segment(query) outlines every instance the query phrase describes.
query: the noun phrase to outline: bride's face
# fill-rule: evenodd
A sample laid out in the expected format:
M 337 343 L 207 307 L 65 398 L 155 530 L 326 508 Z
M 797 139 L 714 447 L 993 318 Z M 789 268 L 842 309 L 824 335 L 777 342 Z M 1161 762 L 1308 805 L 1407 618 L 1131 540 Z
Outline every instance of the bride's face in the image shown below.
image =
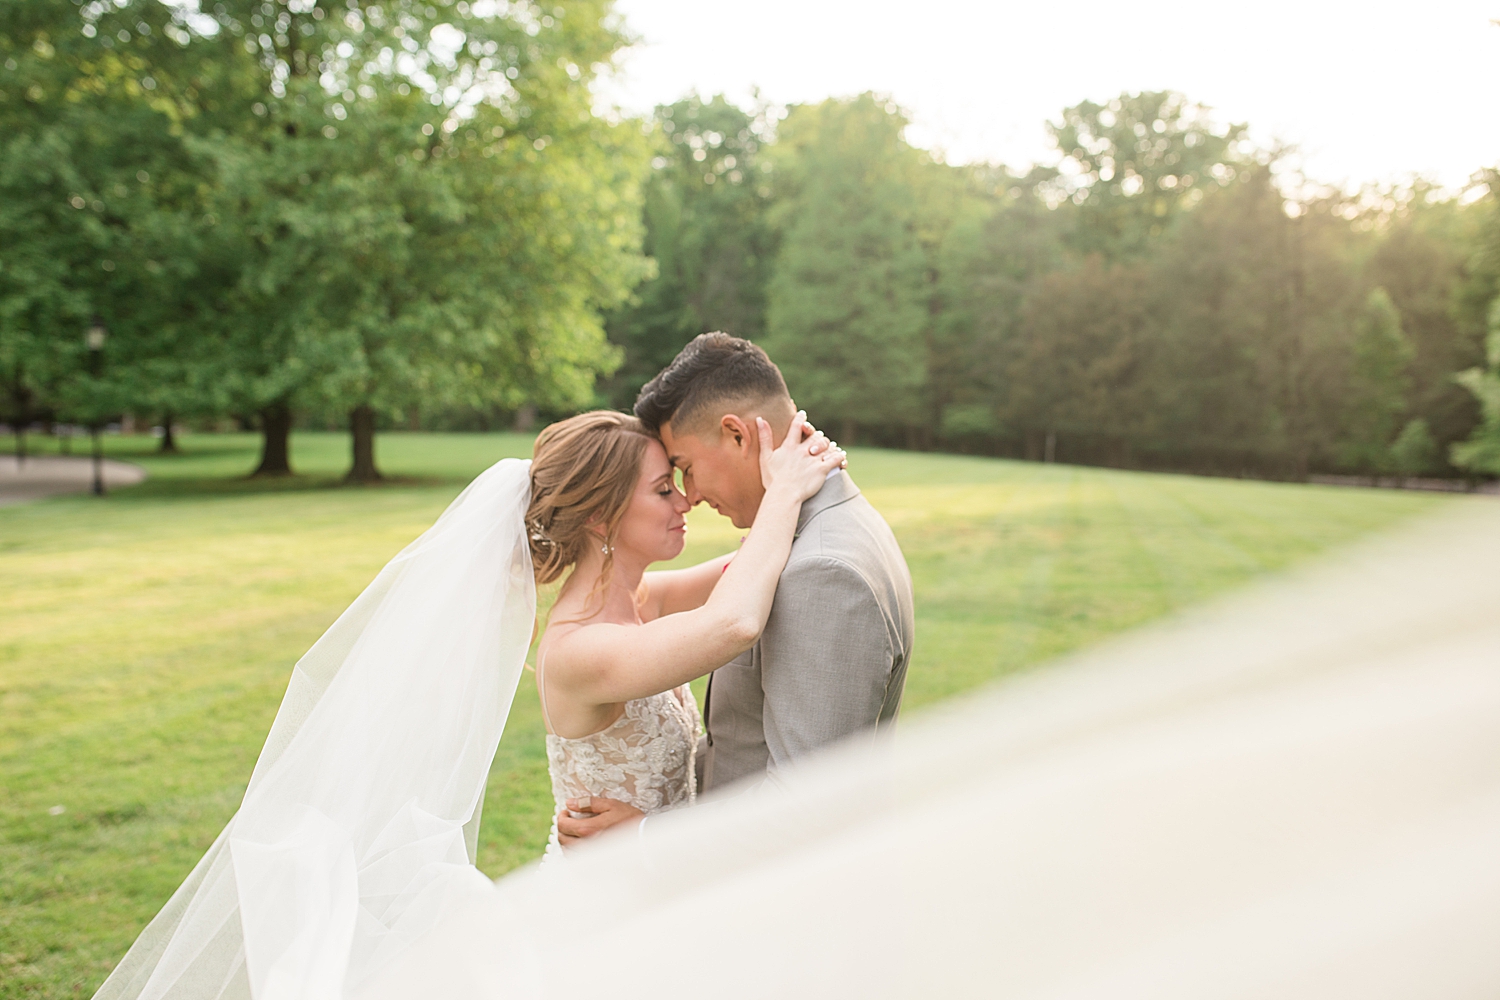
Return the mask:
M 686 528 L 684 516 L 691 506 L 675 485 L 673 469 L 661 444 L 653 440 L 648 445 L 643 457 L 641 474 L 629 505 L 619 525 L 615 545 L 617 549 L 624 548 L 650 562 L 669 560 L 676 557 L 684 549 Z

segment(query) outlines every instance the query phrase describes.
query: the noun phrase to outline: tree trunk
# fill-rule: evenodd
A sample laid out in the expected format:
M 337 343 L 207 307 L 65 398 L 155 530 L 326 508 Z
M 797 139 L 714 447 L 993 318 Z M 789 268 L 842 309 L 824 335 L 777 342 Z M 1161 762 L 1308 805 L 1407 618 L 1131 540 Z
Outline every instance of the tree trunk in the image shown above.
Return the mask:
M 179 450 L 175 442 L 173 431 L 173 415 L 169 413 L 163 416 L 163 433 L 158 453 L 178 454 Z
M 289 405 L 284 399 L 271 404 L 260 411 L 260 421 L 263 438 L 263 449 L 260 463 L 252 476 L 276 476 L 292 474 L 289 462 L 289 438 L 292 421 L 292 413 Z
M 92 449 L 92 493 L 96 496 L 104 496 L 106 492 L 102 465 L 103 461 L 100 425 L 96 423 L 91 427 Z
M 840 437 L 842 440 L 842 446 L 846 448 L 855 444 L 857 436 L 857 421 L 850 418 L 844 418 L 841 423 L 841 430 Z
M 383 478 L 376 467 L 374 456 L 375 416 L 373 409 L 367 404 L 362 404 L 350 412 L 350 426 L 352 434 L 352 466 L 346 478 L 347 482 L 362 483 L 370 483 L 379 481 Z
M 15 455 L 18 469 L 23 466 L 27 456 L 26 447 L 26 430 L 31 418 L 30 404 L 32 399 L 32 394 L 23 381 L 24 375 L 22 365 L 16 364 L 11 395 L 14 406 L 14 419 L 13 430 L 16 440 L 16 450 Z

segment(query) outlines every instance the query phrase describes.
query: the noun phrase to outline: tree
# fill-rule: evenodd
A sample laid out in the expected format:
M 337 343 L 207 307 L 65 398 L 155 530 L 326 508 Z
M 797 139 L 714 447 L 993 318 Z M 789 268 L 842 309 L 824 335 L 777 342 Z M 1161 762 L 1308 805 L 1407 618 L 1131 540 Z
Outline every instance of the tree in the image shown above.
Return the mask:
M 1369 295 L 1352 344 L 1352 361 L 1349 383 L 1343 394 L 1345 413 L 1344 427 L 1338 445 L 1340 462 L 1347 468 L 1381 472 L 1388 471 L 1399 417 L 1406 408 L 1406 398 L 1410 383 L 1408 371 L 1415 352 L 1402 330 L 1400 316 L 1385 289 L 1376 287 Z M 1408 442 L 1409 448 L 1415 448 L 1417 441 Z
M 135 10 L 17 2 L 0 10 L 0 39 L 7 81 L 0 107 L 0 355 L 15 418 L 22 425 L 42 413 L 94 422 L 127 409 L 144 407 L 158 414 L 189 413 L 204 407 L 204 386 L 187 375 L 194 350 L 195 318 L 213 281 L 204 278 L 198 232 L 197 166 L 185 142 L 177 107 L 161 85 L 180 48 L 169 40 L 172 12 L 158 3 Z M 85 361 L 84 329 L 99 320 L 110 329 L 97 374 Z
M 1491 304 L 1489 312 L 1489 328 L 1486 345 L 1486 367 L 1468 369 L 1454 376 L 1456 382 L 1472 394 L 1481 407 L 1482 419 L 1466 441 L 1452 445 L 1450 449 L 1450 460 L 1454 466 L 1478 474 L 1500 475 L 1500 297 Z
M 943 240 L 938 257 L 938 303 L 929 361 L 928 384 L 939 434 L 950 439 L 997 437 L 1008 432 L 1003 415 L 1016 413 L 1009 396 L 1015 370 L 1013 359 L 1019 347 L 1023 307 L 1036 284 L 1066 264 L 1064 217 L 1050 210 L 1019 180 L 1002 171 L 978 180 L 992 192 L 986 203 L 977 203 L 963 213 Z
M 1164 455 L 1201 455 L 1210 465 L 1271 470 L 1298 477 L 1331 460 L 1340 428 L 1342 400 L 1352 356 L 1350 345 L 1367 292 L 1350 264 L 1350 227 L 1338 200 L 1292 204 L 1275 188 L 1269 167 L 1260 167 L 1211 197 L 1182 219 L 1151 260 L 1153 298 L 1161 318 L 1147 396 L 1158 423 L 1151 447 Z
M 74 8 L 30 2 L 6 8 L 7 72 L 30 73 L 25 104 L 0 108 L 20 125 L 0 164 L 0 181 L 20 196 L 0 224 L 30 241 L 7 252 L 0 325 L 0 360 L 11 358 L 18 396 L 33 408 L 47 368 L 39 343 L 75 364 L 89 315 L 104 312 L 112 331 L 105 380 L 72 379 L 74 399 L 172 414 L 195 408 L 259 412 L 266 439 L 261 471 L 285 472 L 292 406 L 334 406 L 349 412 L 356 442 L 352 479 L 375 478 L 372 438 L 376 418 L 431 405 L 579 405 L 615 360 L 598 319 L 641 274 L 638 205 L 644 150 L 630 125 L 611 125 L 591 114 L 590 76 L 621 44 L 604 0 L 584 0 L 553 9 L 441 3 L 330 4 L 319 0 L 222 0 L 209 11 L 142 0 Z M 53 332 L 70 329 L 67 349 Z
M 518 408 L 523 402 L 564 409 L 588 401 L 594 378 L 617 361 L 604 339 L 598 312 L 617 304 L 639 275 L 638 180 L 645 153 L 628 126 L 611 126 L 590 113 L 589 77 L 622 41 L 603 21 L 607 4 L 591 1 L 547 12 L 515 7 L 503 16 L 482 16 L 467 4 L 375 6 L 326 30 L 301 33 L 318 41 L 316 72 L 297 73 L 298 48 L 277 55 L 252 165 L 269 197 L 246 208 L 251 227 L 261 237 L 274 233 L 261 264 L 261 286 L 301 304 L 287 319 L 287 338 L 307 388 L 292 391 L 310 405 L 340 407 L 349 414 L 354 450 L 350 479 L 377 479 L 372 445 L 376 418 L 445 405 Z M 276 94 L 276 73 L 287 81 Z
M 1076 270 L 1058 270 L 1041 278 L 1026 299 L 1010 360 L 1004 411 L 1008 423 L 1025 433 L 1030 458 L 1054 453 L 1059 434 L 1106 440 L 1118 464 L 1129 464 L 1130 440 L 1140 436 L 1147 413 L 1140 382 L 1151 345 L 1146 336 L 1150 317 L 1142 269 L 1119 264 L 1107 265 L 1094 255 Z
M 1407 423 L 1390 447 L 1389 463 L 1392 469 L 1400 475 L 1409 478 L 1432 470 L 1440 462 L 1441 452 L 1424 418 L 1417 417 Z
M 1454 197 L 1441 196 L 1432 186 L 1419 181 L 1406 188 L 1375 191 L 1369 195 L 1376 206 L 1368 213 L 1377 243 L 1366 267 L 1370 282 L 1386 290 L 1400 315 L 1401 327 L 1413 347 L 1408 404 L 1412 419 L 1421 419 L 1440 446 L 1440 457 L 1448 444 L 1465 438 L 1478 421 L 1475 401 L 1452 380 L 1453 373 L 1479 363 L 1483 355 L 1483 310 L 1471 319 L 1456 305 L 1470 276 L 1470 260 L 1475 242 L 1474 224 L 1484 216 L 1487 205 L 1462 206 Z
M 901 137 L 907 121 L 896 107 L 868 94 L 849 100 L 794 107 L 779 130 L 775 166 L 781 244 L 769 290 L 765 348 L 783 369 L 796 397 L 816 420 L 838 430 L 846 444 L 852 442 L 859 424 L 908 430 L 926 424 L 926 338 L 932 308 L 928 251 L 921 240 L 925 194 L 934 165 Z
M 45 412 L 56 412 L 70 382 L 81 376 L 85 351 L 82 334 L 91 314 L 88 290 L 101 266 L 87 228 L 78 224 L 77 211 L 88 204 L 79 194 L 78 173 L 70 148 L 80 131 L 80 115 L 70 114 L 69 87 L 79 59 L 78 44 L 63 28 L 69 10 L 17 4 L 0 8 L 0 54 L 3 58 L 4 85 L 0 87 L 0 381 L 4 390 L 0 411 L 16 430 L 18 455 L 25 457 L 25 428 Z M 70 339 L 57 335 L 65 328 L 74 334 Z
M 609 320 L 610 339 L 624 349 L 624 362 L 606 387 L 616 405 L 629 407 L 641 385 L 672 360 L 681 347 L 699 333 L 720 330 L 758 341 L 764 329 L 766 285 L 774 252 L 773 234 L 766 215 L 771 189 L 761 148 L 770 136 L 766 109 L 741 110 L 718 95 L 707 102 L 695 96 L 655 109 L 657 150 L 645 195 L 645 250 L 655 261 L 656 271 Z
M 1253 152 L 1245 138 L 1246 124 L 1220 126 L 1213 121 L 1210 110 L 1173 91 L 1127 93 L 1104 104 L 1086 101 L 1064 110 L 1060 121 L 1047 126 L 1063 160 L 1056 171 L 1036 178 L 1044 195 L 1057 204 L 1074 204 L 1079 220 L 1073 236 L 1074 248 L 1082 253 L 1097 252 L 1114 259 L 1144 252 L 1151 240 L 1162 235 L 1177 213 L 1198 203 L 1206 191 L 1229 184 L 1254 164 Z
M 223 211 L 251 250 L 240 292 L 264 323 L 230 334 L 241 346 L 226 355 L 265 359 L 238 387 L 283 428 L 289 403 L 343 409 L 353 432 L 352 480 L 378 479 L 372 442 L 377 418 L 444 404 L 518 406 L 527 400 L 566 407 L 588 400 L 594 376 L 614 363 L 597 314 L 619 301 L 640 272 L 637 176 L 642 153 L 626 126 L 612 126 L 590 114 L 589 76 L 622 41 L 603 21 L 608 5 L 601 0 L 547 10 L 517 7 L 490 14 L 466 3 L 350 5 L 337 17 L 313 3 L 219 5 L 217 37 L 242 38 L 255 59 L 243 115 L 222 130 Z

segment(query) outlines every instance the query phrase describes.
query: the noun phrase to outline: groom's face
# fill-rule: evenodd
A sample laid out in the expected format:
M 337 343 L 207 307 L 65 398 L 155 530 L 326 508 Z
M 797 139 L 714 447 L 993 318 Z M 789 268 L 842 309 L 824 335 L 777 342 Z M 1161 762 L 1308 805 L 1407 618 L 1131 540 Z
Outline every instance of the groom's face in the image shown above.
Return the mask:
M 705 501 L 739 528 L 750 528 L 764 494 L 760 475 L 758 438 L 750 431 L 754 417 L 744 418 L 731 414 L 723 416 L 717 426 L 676 432 L 670 421 L 661 425 L 659 433 L 673 465 L 683 473 L 683 493 L 692 505 Z

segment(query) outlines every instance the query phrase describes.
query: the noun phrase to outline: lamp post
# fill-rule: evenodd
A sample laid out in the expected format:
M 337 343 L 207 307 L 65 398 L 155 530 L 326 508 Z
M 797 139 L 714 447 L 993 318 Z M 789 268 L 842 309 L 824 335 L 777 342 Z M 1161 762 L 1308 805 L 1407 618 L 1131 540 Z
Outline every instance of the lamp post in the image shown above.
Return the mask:
M 99 317 L 95 316 L 86 333 L 85 340 L 89 355 L 89 374 L 96 382 L 100 376 L 102 361 L 102 351 L 108 335 L 108 330 Z M 103 496 L 105 491 L 102 469 L 102 449 L 99 420 L 95 418 L 91 423 L 93 462 L 93 480 L 92 491 L 94 495 Z

